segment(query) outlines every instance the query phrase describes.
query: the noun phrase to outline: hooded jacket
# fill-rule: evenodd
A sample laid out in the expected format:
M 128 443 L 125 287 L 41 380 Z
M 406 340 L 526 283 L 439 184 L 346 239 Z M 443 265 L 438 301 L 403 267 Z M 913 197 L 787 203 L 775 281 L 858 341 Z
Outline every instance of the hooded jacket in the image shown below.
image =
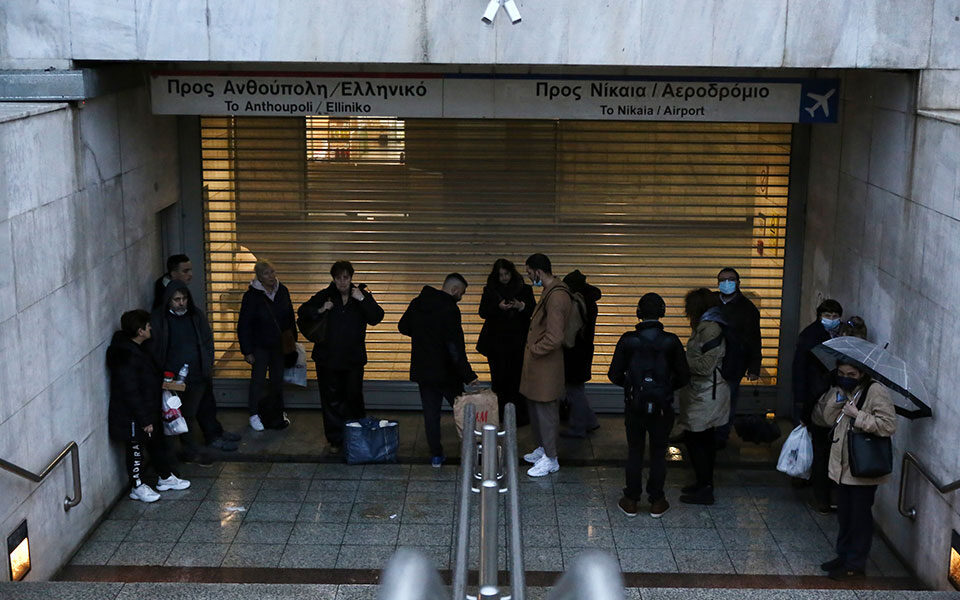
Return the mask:
M 242 297 L 237 329 L 241 353 L 245 356 L 253 353 L 255 348 L 281 351 L 281 335 L 284 330 L 292 330 L 295 338 L 296 334 L 295 317 L 289 292 L 285 285 L 278 281 L 274 299 L 270 299 L 262 287 L 252 283 Z
M 298 308 L 298 315 L 314 320 L 320 308 L 329 300 L 333 303 L 333 307 L 322 315 L 326 322 L 326 331 L 323 341 L 314 345 L 312 357 L 317 364 L 329 369 L 344 370 L 364 366 L 367 362 L 365 343 L 366 328 L 380 323 L 384 317 L 384 312 L 369 291 L 361 290 L 364 300 L 359 302 L 349 295 L 345 305 L 335 283 L 331 283 L 328 287 L 320 291 Z M 357 287 L 351 284 L 350 293 Z
M 138 431 L 149 425 L 155 425 L 155 435 L 163 435 L 157 430 L 161 421 L 161 394 L 162 376 L 150 353 L 142 346 L 134 342 L 121 331 L 116 331 L 106 352 L 106 362 L 110 375 L 110 396 L 108 412 L 108 428 L 111 438 L 123 441 L 130 441 L 134 439 Z
M 213 377 L 214 347 L 212 332 L 205 314 L 194 304 L 189 288 L 182 281 L 172 280 L 166 287 L 160 305 L 151 312 L 150 320 L 152 331 L 152 336 L 147 345 L 157 364 L 161 367 L 165 364 L 170 350 L 170 320 L 180 318 L 188 318 L 193 325 L 200 358 L 200 374 L 205 380 Z M 188 301 L 186 316 L 180 317 L 170 314 L 168 307 L 171 299 L 176 292 L 181 290 L 186 293 Z
M 584 298 L 586 310 L 583 320 L 584 324 L 573 348 L 564 348 L 564 366 L 566 383 L 579 384 L 589 381 L 592 376 L 592 364 L 594 353 L 594 341 L 598 310 L 597 302 L 603 296 L 600 289 L 587 283 L 586 278 L 579 270 L 575 270 L 562 279 L 573 294 L 579 293 Z
M 678 409 L 678 428 L 696 432 L 723 425 L 729 420 L 730 392 L 729 386 L 719 373 L 726 349 L 726 344 L 722 336 L 722 327 L 725 323 L 718 306 L 705 311 L 686 345 L 686 359 L 690 372 L 690 382 L 677 392 Z M 710 342 L 719 339 L 719 344 Z
M 526 340 L 531 316 L 534 311 L 536 303 L 531 286 L 520 280 L 503 285 L 498 282 L 486 285 L 483 290 L 479 308 L 479 315 L 484 321 L 476 347 L 478 352 L 486 357 L 502 353 L 513 354 L 511 348 L 521 352 Z M 522 311 L 515 309 L 502 310 L 499 305 L 501 301 L 509 302 L 516 299 L 523 302 L 525 307 Z
M 410 381 L 450 386 L 462 390 L 464 384 L 474 381 L 477 377 L 470 365 L 466 353 L 461 313 L 455 298 L 443 291 L 425 285 L 419 296 L 412 300 L 398 323 L 398 328 L 401 334 L 411 337 Z
M 830 339 L 831 335 L 818 319 L 803 329 L 799 335 L 792 365 L 792 389 L 795 406 L 800 408 L 800 419 L 808 425 L 811 421 L 811 414 L 817 402 L 822 395 L 830 386 L 830 370 L 818 359 L 812 353 L 813 348 Z

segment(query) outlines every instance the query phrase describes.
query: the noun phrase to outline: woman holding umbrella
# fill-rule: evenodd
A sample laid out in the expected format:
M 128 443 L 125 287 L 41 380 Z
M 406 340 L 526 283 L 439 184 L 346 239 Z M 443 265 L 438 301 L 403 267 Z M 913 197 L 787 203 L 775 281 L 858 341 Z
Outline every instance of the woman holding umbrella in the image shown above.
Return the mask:
M 830 478 L 838 484 L 837 498 L 839 529 L 836 547 L 837 557 L 820 565 L 831 579 L 842 580 L 863 576 L 873 534 L 872 507 L 878 485 L 889 479 L 889 474 L 876 477 L 855 476 L 851 468 L 851 459 L 847 440 L 853 429 L 882 437 L 890 437 L 896 431 L 896 413 L 887 388 L 882 384 L 873 380 L 868 372 L 857 362 L 846 358 L 839 358 L 837 362 L 835 385 L 822 395 L 813 413 L 813 420 L 821 425 L 833 427 L 828 469 Z

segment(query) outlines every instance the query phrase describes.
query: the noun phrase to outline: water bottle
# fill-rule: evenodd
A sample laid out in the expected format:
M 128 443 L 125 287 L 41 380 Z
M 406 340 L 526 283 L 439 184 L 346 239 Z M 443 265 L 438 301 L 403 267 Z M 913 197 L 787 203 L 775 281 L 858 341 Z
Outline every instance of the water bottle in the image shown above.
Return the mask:
M 184 383 L 188 374 L 189 368 L 188 364 L 184 363 L 178 374 L 177 378 L 177 382 Z

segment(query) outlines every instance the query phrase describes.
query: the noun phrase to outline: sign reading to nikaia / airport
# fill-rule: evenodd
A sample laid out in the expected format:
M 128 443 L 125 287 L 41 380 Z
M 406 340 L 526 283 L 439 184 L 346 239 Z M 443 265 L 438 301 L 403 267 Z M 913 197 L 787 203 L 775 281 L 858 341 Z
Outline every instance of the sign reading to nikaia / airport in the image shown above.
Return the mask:
M 380 73 L 376 74 L 280 73 L 183 73 L 159 72 L 151 75 L 153 111 L 157 114 L 261 116 L 389 116 L 413 118 L 493 118 L 743 122 L 836 122 L 839 99 L 839 81 L 835 79 L 789 79 L 554 76 Z

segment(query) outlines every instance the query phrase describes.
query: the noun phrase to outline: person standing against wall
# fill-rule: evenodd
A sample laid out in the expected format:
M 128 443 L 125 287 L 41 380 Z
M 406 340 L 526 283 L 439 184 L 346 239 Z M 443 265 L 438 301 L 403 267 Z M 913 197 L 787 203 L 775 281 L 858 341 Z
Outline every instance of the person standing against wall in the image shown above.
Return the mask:
M 339 452 L 343 444 L 343 428 L 346 421 L 366 417 L 363 395 L 364 366 L 367 362 L 365 336 L 367 327 L 379 324 L 384 319 L 384 311 L 365 287 L 353 285 L 354 268 L 349 261 L 339 260 L 332 265 L 330 273 L 333 280 L 328 287 L 318 292 L 298 309 L 298 316 L 318 323 L 322 336 L 314 338 L 312 357 L 315 363 L 322 410 L 325 436 L 332 452 Z
M 526 472 L 531 477 L 541 477 L 560 469 L 557 454 L 557 442 L 559 430 L 559 401 L 565 392 L 563 343 L 567 321 L 570 317 L 572 302 L 569 289 L 560 279 L 553 276 L 551 262 L 547 256 L 539 253 L 530 256 L 525 263 L 526 272 L 535 287 L 543 287 L 540 300 L 533 312 L 527 338 L 521 380 L 520 392 L 530 401 L 528 405 L 534 438 L 539 445 L 534 451 L 525 455 L 524 459 L 534 465 Z
M 578 295 L 584 303 L 574 302 L 570 310 L 583 310 L 582 318 L 583 326 L 576 338 L 575 345 L 571 348 L 564 348 L 565 396 L 570 408 L 567 429 L 560 431 L 560 436 L 572 438 L 585 438 L 588 432 L 599 428 L 599 423 L 586 395 L 584 384 L 592 378 L 592 365 L 594 353 L 594 340 L 598 311 L 597 301 L 603 296 L 600 289 L 587 283 L 586 278 L 578 269 L 563 277 L 563 281 L 574 295 Z
M 756 305 L 740 291 L 740 275 L 733 267 L 724 267 L 717 275 L 719 294 L 722 304 L 722 315 L 731 331 L 727 338 L 728 346 L 726 350 L 728 354 L 723 367 L 723 375 L 730 389 L 730 410 L 727 422 L 716 429 L 718 450 L 725 447 L 737 408 L 740 384 L 745 374 L 749 381 L 758 381 L 760 372 L 762 359 L 762 341 L 760 329 L 760 315 Z
M 501 257 L 494 264 L 483 291 L 479 308 L 479 315 L 484 321 L 478 340 L 476 350 L 487 358 L 491 376 L 492 389 L 497 395 L 501 422 L 503 422 L 503 410 L 507 403 L 515 403 L 517 426 L 529 424 L 527 403 L 519 392 L 524 352 L 529 325 L 536 303 L 531 286 L 524 283 L 523 278 L 512 262 Z
M 262 431 L 266 428 L 283 429 L 291 424 L 284 410 L 282 386 L 285 363 L 293 353 L 295 361 L 296 324 L 289 291 L 279 280 L 274 266 L 268 261 L 261 260 L 255 264 L 255 275 L 242 299 L 238 325 L 238 333 L 240 348 L 246 362 L 251 365 L 251 376 L 248 392 L 249 425 L 256 431 Z M 269 397 L 264 401 L 263 394 L 268 372 L 270 389 Z
M 424 415 L 425 432 L 432 457 L 431 466 L 440 468 L 445 460 L 442 447 L 440 426 L 442 404 L 444 399 L 452 406 L 455 398 L 464 391 L 464 384 L 473 385 L 479 380 L 470 365 L 466 352 L 461 313 L 457 304 L 462 298 L 467 288 L 467 283 L 464 277 L 458 273 L 451 273 L 446 276 L 441 290 L 426 285 L 418 296 L 412 300 L 398 323 L 400 333 L 411 338 L 410 380 L 418 384 Z

